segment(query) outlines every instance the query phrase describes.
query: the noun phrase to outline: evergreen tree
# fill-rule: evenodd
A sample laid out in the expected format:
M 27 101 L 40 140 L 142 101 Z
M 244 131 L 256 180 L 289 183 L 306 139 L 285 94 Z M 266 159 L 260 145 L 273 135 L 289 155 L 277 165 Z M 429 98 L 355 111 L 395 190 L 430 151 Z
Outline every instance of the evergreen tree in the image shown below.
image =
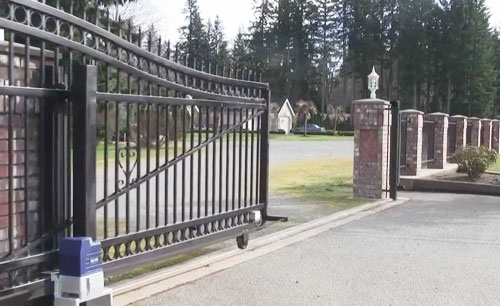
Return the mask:
M 336 32 L 339 24 L 336 7 L 337 3 L 333 0 L 318 0 L 312 5 L 311 23 L 314 40 L 315 51 L 318 55 L 315 61 L 318 68 L 321 80 L 320 89 L 321 87 L 321 101 L 320 112 L 325 114 L 328 95 L 329 79 L 336 64 L 335 60 L 340 55 L 338 51 L 339 39 Z
M 234 65 L 243 69 L 249 68 L 252 62 L 250 52 L 250 43 L 247 35 L 239 31 L 234 41 L 233 48 L 231 54 L 231 59 Z
M 182 38 L 180 48 L 183 52 L 208 57 L 219 65 L 225 65 L 229 58 L 241 70 L 258 70 L 263 73 L 264 81 L 269 82 L 275 99 L 289 98 L 292 103 L 301 99 L 315 102 L 322 114 L 329 104 L 348 106 L 351 100 L 367 97 L 367 75 L 374 65 L 381 77 L 378 96 L 385 99 L 398 99 L 403 103 L 403 107 L 414 108 L 428 112 L 437 111 L 474 116 L 485 116 L 500 113 L 500 40 L 498 32 L 494 32 L 489 28 L 487 11 L 483 0 L 269 0 L 255 0 L 255 18 L 247 34 L 240 32 L 235 39 L 230 55 L 221 22 L 218 18 L 213 23 L 203 24 L 196 0 L 187 0 L 185 9 L 187 25 L 181 28 Z
M 494 89 L 493 91 L 494 95 L 494 112 L 493 110 L 494 115 L 498 117 L 500 114 L 500 33 L 498 29 L 494 31 L 493 36 L 494 70 L 494 85 L 493 83 Z
M 209 48 L 208 37 L 204 24 L 199 12 L 199 8 L 197 0 L 186 0 L 186 4 L 183 12 L 186 16 L 187 25 L 180 28 L 181 38 L 178 47 L 181 52 L 188 55 L 191 58 L 207 58 L 210 52 Z
M 209 53 L 210 60 L 219 67 L 221 67 L 227 64 L 229 59 L 228 43 L 225 38 L 222 22 L 217 15 L 213 24 L 209 21 L 207 26 L 208 30 L 207 32 Z
M 267 80 L 271 80 L 271 76 L 272 70 L 270 69 L 271 53 L 271 48 L 273 41 L 272 29 L 275 16 L 275 12 L 274 3 L 270 0 L 254 0 L 255 21 L 252 24 L 250 28 L 251 33 L 251 37 L 249 45 L 251 57 L 255 61 L 253 64 L 255 69 L 265 72 L 265 76 Z

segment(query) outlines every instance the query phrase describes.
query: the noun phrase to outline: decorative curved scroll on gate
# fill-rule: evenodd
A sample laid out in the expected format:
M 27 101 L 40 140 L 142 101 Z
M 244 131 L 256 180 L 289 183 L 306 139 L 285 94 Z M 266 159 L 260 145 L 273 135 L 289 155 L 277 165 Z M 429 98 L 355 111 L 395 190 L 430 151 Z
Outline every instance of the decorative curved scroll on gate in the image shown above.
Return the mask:
M 137 165 L 137 147 L 133 147 L 129 148 L 121 146 L 123 147 L 119 147 L 118 152 L 119 159 L 118 160 L 119 166 L 124 176 L 124 179 L 119 179 L 119 183 L 120 189 L 127 185 L 134 183 L 135 180 L 132 175 Z

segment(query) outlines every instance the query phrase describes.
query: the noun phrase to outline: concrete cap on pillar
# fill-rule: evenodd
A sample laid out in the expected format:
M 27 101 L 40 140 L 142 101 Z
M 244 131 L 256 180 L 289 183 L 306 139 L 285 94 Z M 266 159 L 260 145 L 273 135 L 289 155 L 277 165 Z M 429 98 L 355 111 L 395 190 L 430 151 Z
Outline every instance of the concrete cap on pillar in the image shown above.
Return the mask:
M 373 105 L 379 104 L 386 105 L 390 105 L 390 102 L 385 100 L 377 99 L 361 99 L 359 100 L 355 100 L 351 103 L 356 104 L 375 104 Z
M 480 121 L 481 119 L 477 117 L 469 117 L 468 120 L 471 121 Z
M 423 115 L 425 113 L 423 112 L 418 110 L 412 109 L 407 109 L 405 110 L 401 110 L 400 113 L 401 114 L 409 115 L 414 114 L 416 115 L 417 114 Z
M 454 115 L 449 117 L 450 121 L 455 122 L 464 122 L 464 125 L 465 123 L 468 119 L 468 117 L 467 116 L 459 115 Z
M 488 118 L 485 118 L 481 119 L 481 122 L 491 122 L 492 120 Z
M 449 117 L 449 114 L 444 113 L 440 112 L 436 112 L 428 114 L 425 116 L 432 117 Z

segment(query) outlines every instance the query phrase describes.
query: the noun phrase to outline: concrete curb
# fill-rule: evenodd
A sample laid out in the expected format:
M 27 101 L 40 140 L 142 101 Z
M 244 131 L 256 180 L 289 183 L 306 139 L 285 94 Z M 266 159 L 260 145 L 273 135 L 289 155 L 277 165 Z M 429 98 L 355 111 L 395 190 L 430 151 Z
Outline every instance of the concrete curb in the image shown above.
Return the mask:
M 251 239 L 248 247 L 244 250 L 229 248 L 197 258 L 183 264 L 163 269 L 151 274 L 112 285 L 114 292 L 114 306 L 126 305 L 149 297 L 229 268 L 304 240 L 318 235 L 331 229 L 365 217 L 406 202 L 407 198 L 401 198 L 397 201 L 383 200 L 355 207 L 275 233 L 255 239 Z
M 492 185 L 480 183 L 468 182 L 447 181 L 443 180 L 414 179 L 401 179 L 401 184 L 405 186 L 405 190 L 410 191 L 439 192 L 467 194 L 489 195 L 496 196 L 500 196 L 500 186 L 496 185 Z

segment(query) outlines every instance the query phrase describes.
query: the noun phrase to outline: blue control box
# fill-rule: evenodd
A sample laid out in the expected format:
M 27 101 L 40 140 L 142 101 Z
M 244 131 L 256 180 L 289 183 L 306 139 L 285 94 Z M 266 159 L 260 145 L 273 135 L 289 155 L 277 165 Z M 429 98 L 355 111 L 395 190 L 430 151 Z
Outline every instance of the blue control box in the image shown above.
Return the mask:
M 93 242 L 91 238 L 85 237 L 74 237 L 70 238 L 60 238 L 60 249 L 59 253 L 60 261 L 60 275 L 72 276 L 79 277 L 102 271 L 101 252 L 101 246 L 100 242 Z

